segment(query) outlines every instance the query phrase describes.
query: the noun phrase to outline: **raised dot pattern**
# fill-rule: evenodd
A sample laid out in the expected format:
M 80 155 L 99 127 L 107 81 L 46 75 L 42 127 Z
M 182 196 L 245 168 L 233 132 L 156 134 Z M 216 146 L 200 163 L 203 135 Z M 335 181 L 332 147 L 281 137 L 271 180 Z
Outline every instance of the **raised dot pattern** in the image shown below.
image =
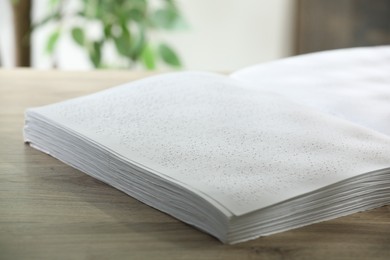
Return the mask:
M 119 147 L 126 150 L 125 156 L 130 158 L 134 155 L 144 164 L 151 162 L 159 168 L 156 170 L 191 186 L 217 201 L 230 210 L 238 214 L 266 206 L 270 204 L 353 175 L 389 166 L 390 158 L 390 143 L 387 137 L 296 104 L 273 93 L 253 91 L 241 87 L 235 81 L 222 76 L 206 73 L 193 73 L 189 72 L 159 76 L 128 84 L 100 93 L 41 108 L 37 111 L 86 135 L 91 132 L 98 136 L 97 141 L 112 149 Z

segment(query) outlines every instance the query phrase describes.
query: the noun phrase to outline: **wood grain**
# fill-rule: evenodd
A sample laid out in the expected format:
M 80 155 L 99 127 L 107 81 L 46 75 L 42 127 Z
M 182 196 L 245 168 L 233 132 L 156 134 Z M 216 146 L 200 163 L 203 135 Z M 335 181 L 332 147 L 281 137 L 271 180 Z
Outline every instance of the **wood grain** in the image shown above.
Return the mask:
M 90 93 L 128 81 L 147 76 L 147 74 L 121 71 L 62 72 L 56 71 L 38 71 L 24 69 L 0 70 L 0 259 L 242 259 L 390 259 L 390 206 L 333 220 L 231 246 L 222 244 L 215 239 L 169 216 L 149 207 L 114 189 L 24 144 L 22 139 L 23 113 L 27 107 L 43 105 Z

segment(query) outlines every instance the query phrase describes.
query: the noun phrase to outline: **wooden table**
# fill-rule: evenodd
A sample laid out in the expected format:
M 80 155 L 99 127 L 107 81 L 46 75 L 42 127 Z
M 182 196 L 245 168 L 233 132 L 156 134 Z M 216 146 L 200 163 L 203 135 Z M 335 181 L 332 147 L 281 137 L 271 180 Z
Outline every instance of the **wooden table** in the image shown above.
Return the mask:
M 146 76 L 147 74 L 121 71 L 66 72 L 19 69 L 17 70 L 0 70 L 0 259 L 241 259 L 390 259 L 390 206 L 333 220 L 231 246 L 222 244 L 215 239 L 167 215 L 149 207 L 114 189 L 24 144 L 22 139 L 23 113 L 27 107 L 43 105 L 94 92 L 114 85 Z

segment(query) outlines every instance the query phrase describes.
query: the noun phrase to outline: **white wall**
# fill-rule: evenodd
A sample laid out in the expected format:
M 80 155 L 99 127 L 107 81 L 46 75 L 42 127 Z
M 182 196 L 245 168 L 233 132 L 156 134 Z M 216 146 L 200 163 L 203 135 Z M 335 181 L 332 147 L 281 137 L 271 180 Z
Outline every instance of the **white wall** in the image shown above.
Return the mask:
M 167 39 L 179 50 L 187 66 L 192 69 L 223 70 L 233 70 L 251 64 L 275 59 L 289 55 L 291 51 L 292 41 L 293 1 L 289 0 L 221 0 L 197 1 L 179 0 L 184 13 L 192 27 L 190 32 L 171 36 Z
M 13 57 L 14 47 L 13 31 L 12 24 L 12 11 L 10 6 L 9 1 L 0 0 L 0 54 L 1 62 L 2 66 L 10 67 L 14 66 L 14 61 Z
M 190 26 L 189 31 L 165 33 L 158 36 L 172 44 L 180 54 L 186 69 L 228 71 L 252 64 L 271 60 L 286 56 L 291 53 L 292 40 L 293 0 L 207 0 L 177 0 Z M 0 48 L 3 65 L 9 67 L 13 66 L 12 19 L 8 1 L 0 0 Z M 69 37 L 61 38 L 59 51 L 56 55 L 58 67 L 62 69 L 90 69 L 91 67 L 84 53 L 76 47 Z M 50 58 L 44 54 L 44 44 L 50 28 L 39 31 L 33 36 L 33 66 L 37 68 L 50 68 Z M 34 0 L 33 19 L 40 19 L 46 12 L 46 0 Z M 75 6 L 75 0 L 70 0 L 70 7 Z

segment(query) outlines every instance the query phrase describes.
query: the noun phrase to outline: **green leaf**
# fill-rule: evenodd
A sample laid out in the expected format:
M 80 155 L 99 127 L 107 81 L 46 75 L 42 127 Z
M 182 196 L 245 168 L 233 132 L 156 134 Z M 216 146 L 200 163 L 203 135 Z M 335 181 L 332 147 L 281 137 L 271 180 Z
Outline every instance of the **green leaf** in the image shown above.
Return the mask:
M 181 67 L 181 62 L 178 56 L 173 49 L 166 44 L 163 43 L 159 45 L 158 50 L 159 53 L 163 61 L 169 65 L 173 67 Z
M 48 54 L 52 54 L 54 51 L 56 45 L 58 41 L 60 34 L 60 30 L 58 29 L 55 31 L 49 36 L 46 47 L 46 51 Z
M 141 58 L 143 63 L 147 69 L 151 70 L 155 69 L 156 65 L 155 67 L 155 55 L 153 51 L 153 50 L 150 45 L 145 45 L 141 54 Z
M 171 29 L 174 28 L 175 22 L 178 16 L 176 11 L 175 10 L 170 8 L 171 9 L 159 9 L 154 12 L 151 17 L 151 18 L 153 25 L 159 28 L 167 29 Z
M 171 6 L 168 6 L 168 7 L 156 10 L 151 16 L 150 19 L 151 26 L 168 30 L 179 30 L 188 29 L 188 27 L 187 23 L 181 15 L 177 9 Z
M 130 10 L 125 14 L 130 18 L 128 19 L 130 19 L 137 22 L 142 22 L 142 21 L 144 17 L 143 17 L 144 15 L 142 11 L 138 9 L 132 9 Z
M 145 12 L 147 8 L 148 4 L 146 0 L 132 0 L 131 3 L 133 7 L 143 12 Z
M 75 42 L 81 46 L 84 46 L 85 42 L 85 37 L 84 32 L 81 28 L 77 27 L 74 27 L 71 32 L 71 34 Z
M 108 39 L 112 36 L 112 25 L 110 24 L 104 24 L 104 30 L 103 28 L 104 36 L 107 40 Z
M 123 8 L 128 20 L 132 20 L 138 22 L 142 22 L 145 18 L 145 17 L 147 10 L 147 2 L 144 0 L 133 0 L 131 1 L 127 1 L 123 4 Z
M 119 54 L 120 54 L 127 57 L 131 55 L 131 40 L 130 33 L 128 30 L 124 30 L 122 27 L 122 31 L 119 37 L 114 37 L 114 42 Z
M 131 52 L 131 59 L 135 61 L 138 60 L 138 59 L 142 53 L 143 50 L 146 42 L 145 31 L 145 26 L 141 24 L 140 23 L 138 30 L 138 34 L 134 35 L 134 38 L 133 43 L 131 47 L 130 54 Z
M 89 53 L 90 59 L 93 64 L 95 68 L 100 68 L 101 66 L 101 54 L 102 42 L 98 41 L 94 41 L 92 44 L 92 48 L 91 48 Z
M 86 1 L 84 0 L 83 3 L 83 8 L 82 12 L 84 13 L 86 18 L 93 19 L 99 18 L 100 13 L 101 9 L 99 7 L 99 2 L 96 0 L 90 0 Z

